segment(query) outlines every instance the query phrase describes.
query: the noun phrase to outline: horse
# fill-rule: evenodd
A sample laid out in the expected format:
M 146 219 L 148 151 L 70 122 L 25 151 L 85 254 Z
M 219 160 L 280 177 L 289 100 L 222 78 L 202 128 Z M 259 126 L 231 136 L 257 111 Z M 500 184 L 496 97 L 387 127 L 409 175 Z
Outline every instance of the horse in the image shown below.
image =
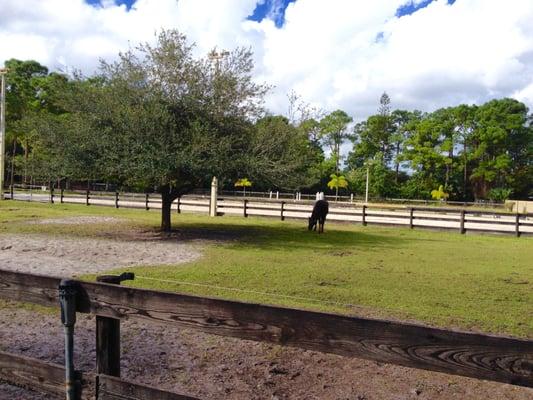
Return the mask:
M 311 217 L 309 217 L 308 222 L 308 230 L 310 231 L 314 229 L 316 232 L 317 222 L 319 228 L 317 233 L 324 233 L 324 225 L 329 209 L 329 203 L 325 200 L 317 200 L 314 205 Z

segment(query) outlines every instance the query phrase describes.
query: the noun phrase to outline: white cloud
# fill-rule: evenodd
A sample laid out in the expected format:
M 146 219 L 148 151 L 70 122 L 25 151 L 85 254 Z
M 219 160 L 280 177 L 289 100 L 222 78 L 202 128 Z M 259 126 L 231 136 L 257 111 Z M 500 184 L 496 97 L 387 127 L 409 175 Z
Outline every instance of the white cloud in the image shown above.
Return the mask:
M 458 0 L 450 7 L 445 0 L 437 0 L 412 15 L 396 18 L 396 9 L 407 0 L 332 0 L 327 2 L 314 0 L 299 0 L 289 5 L 285 13 L 285 25 L 278 29 L 270 18 L 256 23 L 245 19 L 255 10 L 256 0 L 138 0 L 130 11 L 107 0 L 102 7 L 93 7 L 80 0 L 0 0 L 2 12 L 0 23 L 0 63 L 9 58 L 36 59 L 52 68 L 58 68 L 65 65 L 91 72 L 97 66 L 99 57 L 109 59 L 136 42 L 153 40 L 154 33 L 161 28 L 178 28 L 196 42 L 198 53 L 204 54 L 216 45 L 227 49 L 237 46 L 250 46 L 255 50 L 258 78 L 276 86 L 267 103 L 274 112 L 285 112 L 287 108 L 286 94 L 293 89 L 307 100 L 327 110 L 342 108 L 358 119 L 376 111 L 381 92 L 388 91 L 394 107 L 429 110 L 462 102 L 480 103 L 494 97 L 513 96 L 533 107 L 533 23 L 533 3 L 529 0 Z M 270 17 L 275 18 L 277 14 L 274 6 Z

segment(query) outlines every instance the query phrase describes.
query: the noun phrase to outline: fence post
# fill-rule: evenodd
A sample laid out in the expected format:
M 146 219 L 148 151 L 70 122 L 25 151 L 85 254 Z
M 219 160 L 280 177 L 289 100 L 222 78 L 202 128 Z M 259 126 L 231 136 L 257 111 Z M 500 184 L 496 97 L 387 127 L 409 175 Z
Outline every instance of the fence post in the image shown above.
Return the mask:
M 149 210 L 149 195 L 147 192 L 145 195 L 145 209 L 148 210 Z
M 353 203 L 353 193 L 350 193 L 350 203 Z
M 90 197 L 90 191 L 88 188 L 86 191 L 86 205 L 88 206 L 90 205 L 89 201 Z
M 181 212 L 180 206 L 181 202 L 181 196 L 178 196 L 177 199 L 177 213 L 180 214 Z
M 461 210 L 460 228 L 460 232 L 461 234 L 465 234 L 466 233 L 465 224 L 465 209 Z
M 81 384 L 78 379 L 79 375 L 75 370 L 74 363 L 74 328 L 76 321 L 76 308 L 77 286 L 76 282 L 68 279 L 63 279 L 60 283 L 58 290 L 61 313 L 61 321 L 64 327 L 65 345 L 65 387 L 67 400 L 77 400 L 81 399 Z
M 362 225 L 365 226 L 367 225 L 366 218 L 366 210 L 367 206 L 365 205 L 363 205 L 362 210 Z
M 276 199 L 279 199 L 279 191 L 277 191 L 276 194 Z
M 117 190 L 115 193 L 115 208 L 117 208 L 118 210 L 119 206 L 119 193 Z
M 414 225 L 413 223 L 414 215 L 413 216 L 414 212 L 414 208 L 412 206 L 410 209 L 410 220 L 409 225 L 410 229 L 413 229 Z
M 520 214 L 518 213 L 516 214 L 515 227 L 515 231 L 516 237 L 520 237 L 520 220 L 519 222 Z
M 283 200 L 281 203 L 281 212 L 280 217 L 281 215 L 281 219 L 283 222 L 285 218 L 284 213 L 284 207 L 285 203 Z
M 96 316 L 96 370 L 97 374 L 104 374 L 117 377 L 120 377 L 120 319 Z M 104 275 L 96 277 L 98 282 L 120 285 L 121 280 L 134 280 L 134 273 L 124 273 L 118 276 L 114 275 Z
M 245 199 L 243 202 L 243 214 L 246 219 L 248 217 L 247 210 L 247 206 L 248 200 Z
M 50 203 L 53 204 L 54 204 L 54 189 L 52 184 L 50 183 L 49 182 L 50 194 Z
M 14 192 L 13 185 L 10 185 L 10 199 L 13 200 L 14 198 Z
M 64 190 L 63 186 L 60 190 L 60 203 L 63 204 L 64 202 Z

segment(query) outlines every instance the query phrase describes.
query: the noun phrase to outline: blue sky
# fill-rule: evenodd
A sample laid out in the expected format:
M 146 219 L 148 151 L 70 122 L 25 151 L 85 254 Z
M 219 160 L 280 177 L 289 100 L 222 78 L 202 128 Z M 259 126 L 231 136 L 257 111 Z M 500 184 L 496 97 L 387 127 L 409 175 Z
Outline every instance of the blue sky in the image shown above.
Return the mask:
M 252 15 L 248 16 L 249 20 L 260 22 L 266 18 L 272 18 L 278 28 L 283 26 L 284 22 L 284 14 L 287 7 L 290 3 L 293 3 L 298 0 L 258 0 L 258 3 Z M 411 0 L 406 0 L 406 3 L 398 8 L 395 16 L 400 17 L 413 14 L 415 12 L 428 6 L 434 0 L 423 0 L 418 2 Z M 125 5 L 129 11 L 136 0 L 114 0 L 117 5 Z M 91 5 L 97 6 L 101 4 L 101 0 L 84 0 Z M 448 0 L 448 4 L 453 4 L 457 0 Z

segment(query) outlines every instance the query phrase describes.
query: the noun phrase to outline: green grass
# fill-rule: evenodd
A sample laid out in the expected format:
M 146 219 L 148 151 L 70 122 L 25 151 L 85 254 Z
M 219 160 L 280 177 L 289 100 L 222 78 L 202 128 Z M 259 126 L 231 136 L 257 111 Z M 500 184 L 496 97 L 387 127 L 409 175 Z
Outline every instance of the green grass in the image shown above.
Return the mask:
M 274 219 L 229 217 L 209 218 L 205 215 L 173 214 L 173 222 L 181 240 L 195 242 L 197 238 L 213 239 L 204 251 L 204 257 L 194 262 L 178 266 L 146 266 L 126 269 L 136 273 L 135 286 L 294 307 L 351 314 L 419 321 L 433 325 L 533 337 L 533 238 L 489 235 L 460 235 L 456 232 L 429 231 L 327 223 L 325 235 L 307 232 L 303 221 L 279 221 Z M 133 228 L 157 228 L 159 221 L 159 212 L 66 205 L 46 205 L 0 201 L 0 233 L 47 233 L 84 236 L 114 235 Z M 80 225 L 72 226 L 46 225 L 27 225 L 26 219 L 60 217 L 79 214 L 118 216 L 128 220 L 122 224 Z

